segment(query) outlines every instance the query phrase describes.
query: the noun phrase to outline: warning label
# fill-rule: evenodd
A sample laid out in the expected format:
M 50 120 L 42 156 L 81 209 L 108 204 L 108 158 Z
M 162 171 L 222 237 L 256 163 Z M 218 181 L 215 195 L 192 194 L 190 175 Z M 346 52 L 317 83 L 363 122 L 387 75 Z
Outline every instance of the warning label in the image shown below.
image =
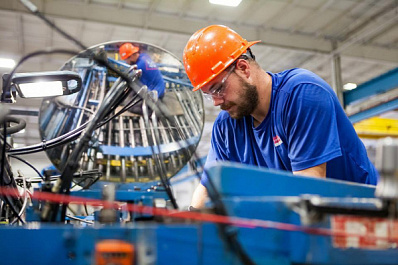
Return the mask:
M 333 246 L 337 248 L 350 248 L 373 249 L 381 249 L 398 248 L 398 221 L 382 218 L 369 218 L 359 217 L 337 216 L 333 216 L 331 219 L 331 224 L 333 232 L 338 234 L 337 236 L 333 236 Z

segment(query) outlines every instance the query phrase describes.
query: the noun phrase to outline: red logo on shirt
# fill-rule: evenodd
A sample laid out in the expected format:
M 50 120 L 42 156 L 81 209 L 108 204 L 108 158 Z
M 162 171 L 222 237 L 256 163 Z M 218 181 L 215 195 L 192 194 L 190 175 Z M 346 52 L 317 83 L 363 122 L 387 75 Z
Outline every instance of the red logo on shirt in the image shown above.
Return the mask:
M 279 136 L 278 135 L 274 137 L 273 136 L 273 140 L 275 147 L 276 147 L 282 144 L 283 143 Z

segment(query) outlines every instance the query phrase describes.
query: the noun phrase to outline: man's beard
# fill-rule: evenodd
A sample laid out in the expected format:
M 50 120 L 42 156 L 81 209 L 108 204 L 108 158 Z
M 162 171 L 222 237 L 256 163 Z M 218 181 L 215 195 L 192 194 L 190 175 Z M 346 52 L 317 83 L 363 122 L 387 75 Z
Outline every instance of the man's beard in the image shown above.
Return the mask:
M 236 112 L 229 113 L 232 118 L 236 119 L 240 119 L 253 113 L 254 109 L 255 110 L 259 103 L 259 98 L 256 85 L 249 84 L 249 83 L 242 79 L 244 78 L 239 77 L 241 90 L 239 94 L 240 94 L 240 98 L 239 102 L 222 105 L 221 108 L 222 109 L 226 110 L 233 106 L 237 106 L 236 111 Z

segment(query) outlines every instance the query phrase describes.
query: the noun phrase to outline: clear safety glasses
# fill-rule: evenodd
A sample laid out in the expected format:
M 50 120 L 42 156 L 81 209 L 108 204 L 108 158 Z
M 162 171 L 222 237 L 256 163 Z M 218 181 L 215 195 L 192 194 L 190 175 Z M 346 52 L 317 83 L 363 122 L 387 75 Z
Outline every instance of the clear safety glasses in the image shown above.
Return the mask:
M 234 70 L 235 68 L 235 64 L 233 64 L 233 65 L 225 76 L 221 81 L 221 82 L 215 84 L 210 88 L 208 92 L 203 92 L 205 98 L 211 101 L 213 101 L 213 98 L 222 98 L 225 94 L 225 87 L 226 89 L 225 83 Z

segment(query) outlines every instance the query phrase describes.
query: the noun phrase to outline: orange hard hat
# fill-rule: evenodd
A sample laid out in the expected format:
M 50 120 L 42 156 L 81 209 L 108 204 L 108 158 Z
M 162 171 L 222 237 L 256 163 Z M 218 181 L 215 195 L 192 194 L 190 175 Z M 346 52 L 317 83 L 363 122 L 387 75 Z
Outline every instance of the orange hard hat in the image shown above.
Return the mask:
M 217 76 L 230 65 L 250 47 L 260 41 L 249 42 L 234 31 L 228 27 L 221 25 L 211 25 L 195 32 L 191 37 L 185 47 L 183 55 L 183 61 L 186 72 L 191 82 L 194 87 L 193 91 L 199 90 Z
M 124 43 L 119 49 L 119 53 L 121 57 L 122 60 L 124 60 L 131 56 L 133 54 L 139 51 L 139 47 L 134 46 L 130 43 Z

